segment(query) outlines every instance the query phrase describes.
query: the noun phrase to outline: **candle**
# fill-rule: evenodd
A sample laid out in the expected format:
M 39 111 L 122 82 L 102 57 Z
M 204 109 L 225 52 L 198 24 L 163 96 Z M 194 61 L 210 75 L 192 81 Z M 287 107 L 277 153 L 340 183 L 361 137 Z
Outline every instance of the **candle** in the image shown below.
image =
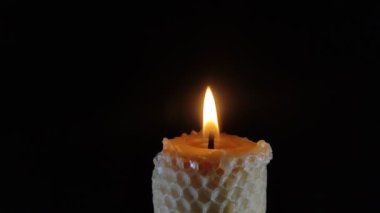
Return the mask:
M 245 212 L 264 213 L 266 208 L 267 165 L 272 158 L 272 151 L 270 145 L 262 140 L 255 143 L 246 138 L 220 133 L 217 118 L 217 113 L 213 96 L 210 88 L 206 89 L 203 112 L 203 128 L 201 132 L 194 132 L 171 139 L 164 138 L 162 152 L 158 153 L 154 160 L 155 166 L 152 177 L 153 201 L 155 213 L 174 212 L 232 212 L 241 213 Z

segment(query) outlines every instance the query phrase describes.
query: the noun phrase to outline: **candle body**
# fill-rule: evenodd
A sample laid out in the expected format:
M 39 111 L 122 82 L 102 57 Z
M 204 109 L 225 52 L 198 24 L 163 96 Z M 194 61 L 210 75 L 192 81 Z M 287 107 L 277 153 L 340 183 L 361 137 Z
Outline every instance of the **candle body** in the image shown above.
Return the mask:
M 247 212 L 260 213 L 264 213 L 266 209 L 266 195 L 267 173 L 266 166 L 272 157 L 271 147 L 263 141 L 256 143 L 251 142 L 247 139 L 239 138 L 235 136 L 223 136 L 225 144 L 220 147 L 216 146 L 215 150 L 204 149 L 199 143 L 195 142 L 191 145 L 191 141 L 196 141 L 200 136 L 195 133 L 189 136 L 184 136 L 171 140 L 164 139 L 164 150 L 156 156 L 154 160 L 155 168 L 153 172 L 152 181 L 154 210 L 156 213 L 167 212 L 237 212 L 242 213 Z M 245 143 L 236 149 L 234 142 L 241 143 Z M 190 147 L 179 145 L 182 142 L 189 143 Z

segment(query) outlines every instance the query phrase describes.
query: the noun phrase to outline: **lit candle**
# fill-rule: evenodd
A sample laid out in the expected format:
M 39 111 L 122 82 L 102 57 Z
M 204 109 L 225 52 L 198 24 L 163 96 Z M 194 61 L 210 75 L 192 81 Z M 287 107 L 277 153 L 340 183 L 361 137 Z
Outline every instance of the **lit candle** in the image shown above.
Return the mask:
M 163 149 L 154 159 L 155 168 L 153 172 L 152 181 L 154 211 L 157 213 L 176 212 L 231 212 L 242 213 L 246 212 L 265 213 L 266 205 L 267 165 L 272 158 L 272 151 L 270 145 L 262 140 L 255 143 L 246 138 L 220 133 L 218 124 L 216 107 L 211 90 L 207 88 L 205 96 L 203 112 L 203 128 L 201 133 L 193 132 L 189 135 L 185 134 L 172 139 L 163 138 Z

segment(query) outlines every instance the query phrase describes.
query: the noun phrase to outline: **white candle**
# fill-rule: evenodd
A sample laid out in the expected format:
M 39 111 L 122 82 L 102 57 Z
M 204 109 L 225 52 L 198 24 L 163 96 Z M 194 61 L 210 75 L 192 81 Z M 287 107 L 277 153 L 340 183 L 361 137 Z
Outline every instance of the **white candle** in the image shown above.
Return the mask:
M 262 140 L 257 143 L 251 141 L 246 138 L 224 134 L 219 134 L 215 104 L 210 90 L 207 90 L 205 98 L 204 112 L 203 132 L 199 133 L 194 132 L 189 135 L 184 134 L 173 139 L 163 139 L 163 150 L 154 159 L 155 168 L 153 172 L 152 181 L 154 210 L 156 213 L 167 212 L 245 212 L 264 213 L 266 209 L 266 195 L 267 173 L 266 166 L 272 158 L 272 151 L 270 145 Z M 214 147 L 210 149 L 210 135 L 214 136 Z

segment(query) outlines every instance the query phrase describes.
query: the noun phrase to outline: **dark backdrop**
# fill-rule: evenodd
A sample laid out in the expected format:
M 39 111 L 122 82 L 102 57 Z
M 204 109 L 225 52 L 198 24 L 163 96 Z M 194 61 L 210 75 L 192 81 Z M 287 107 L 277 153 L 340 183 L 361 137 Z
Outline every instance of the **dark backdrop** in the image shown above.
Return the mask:
M 0 16 L 2 101 L 5 138 L 1 143 L 5 145 L 2 171 L 5 199 L 4 212 L 84 212 L 98 210 L 105 212 L 152 212 L 151 173 L 153 169 L 153 157 L 162 149 L 162 137 L 172 137 L 201 128 L 201 113 L 203 93 L 207 85 L 212 86 L 217 100 L 222 131 L 248 137 L 253 140 L 264 139 L 271 143 L 275 157 L 268 167 L 268 212 L 379 212 L 376 146 L 376 117 L 377 81 L 376 77 L 380 31 L 377 5 L 361 5 L 339 1 L 324 3 L 249 3 L 161 3 L 157 3 L 94 4 L 38 4 L 22 5 L 1 3 Z

